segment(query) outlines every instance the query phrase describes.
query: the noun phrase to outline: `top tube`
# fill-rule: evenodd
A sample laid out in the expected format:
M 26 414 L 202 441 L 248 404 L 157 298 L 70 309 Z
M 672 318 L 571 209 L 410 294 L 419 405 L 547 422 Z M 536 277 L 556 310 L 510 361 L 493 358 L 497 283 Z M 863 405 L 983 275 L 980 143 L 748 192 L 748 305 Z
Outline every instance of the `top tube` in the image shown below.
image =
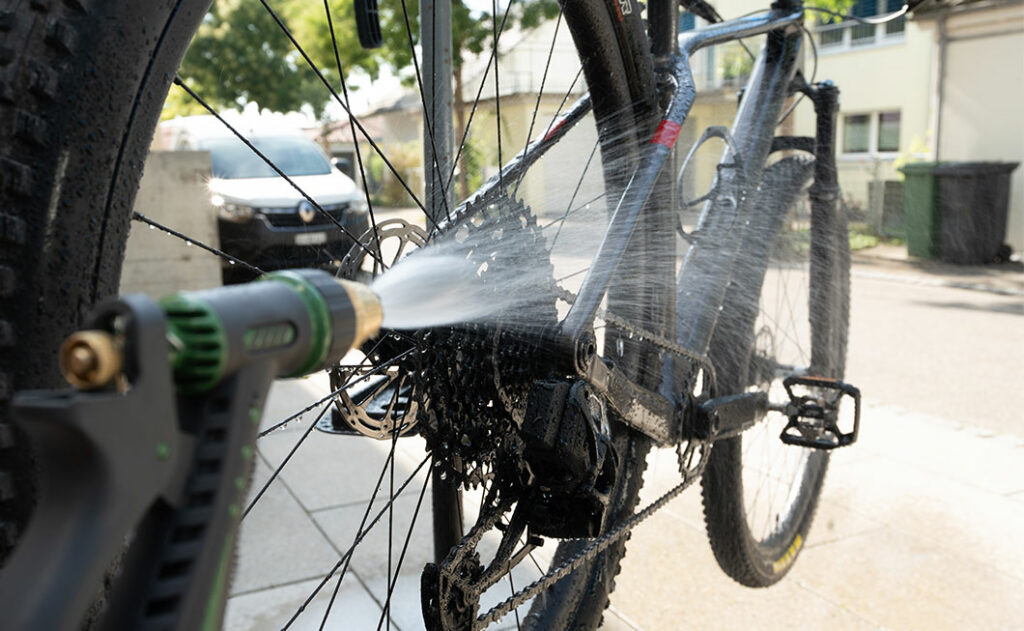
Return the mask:
M 803 23 L 804 10 L 802 6 L 798 8 L 775 9 L 708 25 L 679 35 L 678 40 L 680 54 L 687 57 L 700 48 L 764 33 L 783 28 L 790 25 L 798 25 Z

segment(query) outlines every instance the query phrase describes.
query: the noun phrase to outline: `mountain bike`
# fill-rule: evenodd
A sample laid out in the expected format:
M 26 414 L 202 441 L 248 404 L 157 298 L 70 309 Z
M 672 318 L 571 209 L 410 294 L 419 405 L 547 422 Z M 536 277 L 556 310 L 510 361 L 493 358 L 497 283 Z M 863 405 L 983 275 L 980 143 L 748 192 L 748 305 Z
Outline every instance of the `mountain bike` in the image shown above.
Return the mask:
M 362 280 L 397 263 L 406 252 L 439 243 L 474 265 L 481 285 L 496 299 L 508 291 L 506 270 L 531 270 L 530 299 L 492 319 L 412 331 L 386 330 L 358 346 L 357 359 L 331 365 L 332 388 L 318 404 L 276 423 L 259 422 L 268 386 L 280 366 L 254 359 L 197 387 L 173 379 L 164 329 L 194 312 L 140 298 L 114 300 L 127 233 L 148 220 L 131 206 L 161 107 L 171 85 L 206 103 L 176 70 L 210 3 L 200 0 L 148 3 L 34 0 L 0 11 L 3 129 L 0 300 L 0 477 L 4 566 L 0 576 L 0 602 L 15 628 L 216 628 L 230 585 L 232 551 L 258 442 L 312 409 L 320 414 L 270 478 L 274 480 L 315 425 L 341 449 L 364 449 L 376 437 L 388 452 L 368 499 L 342 482 L 339 491 L 366 502 L 357 534 L 288 623 L 321 591 L 348 574 L 358 544 L 387 522 L 388 571 L 377 599 L 387 620 L 414 529 L 392 546 L 392 511 L 404 491 L 414 494 L 418 514 L 429 486 L 434 550 L 419 579 L 424 621 L 429 628 L 481 628 L 495 623 L 540 628 L 595 628 L 602 619 L 630 530 L 700 478 L 710 544 L 723 571 L 746 586 L 770 586 L 788 572 L 805 543 L 832 450 L 856 441 L 860 393 L 843 381 L 849 308 L 849 251 L 834 162 L 837 86 L 804 77 L 799 61 L 807 42 L 800 0 L 775 2 L 770 9 L 726 22 L 699 0 L 684 5 L 710 24 L 678 35 L 676 2 L 623 0 L 562 2 L 554 38 L 569 36 L 581 71 L 556 94 L 556 116 L 538 122 L 535 110 L 522 151 L 506 162 L 501 151 L 501 105 L 520 97 L 501 92 L 494 52 L 487 54 L 470 120 L 484 100 L 494 104 L 500 169 L 460 204 L 425 204 L 403 183 L 425 218 L 422 228 L 400 219 L 378 221 L 368 192 L 372 226 L 338 268 L 339 275 Z M 709 127 L 697 145 L 714 138 L 726 145 L 710 192 L 697 200 L 681 199 L 673 150 L 696 93 L 688 59 L 700 47 L 764 35 L 731 129 Z M 102 388 L 62 392 L 56 351 L 67 334 L 84 328 L 105 328 L 122 363 Z M 647 453 L 654 446 L 678 450 L 679 484 L 650 505 L 637 509 Z M 818 117 L 814 138 L 776 135 L 794 95 L 810 100 Z M 270 4 L 261 2 L 336 103 L 348 110 L 348 90 L 320 73 Z M 580 174 L 559 177 L 538 204 L 526 199 L 546 159 Z M 413 440 L 424 455 L 410 475 L 396 481 L 396 450 Z M 434 163 L 425 170 L 443 191 L 453 185 L 455 172 Z M 239 292 L 241 310 L 277 285 L 255 283 Z M 493 11 L 494 40 L 499 40 L 515 2 Z M 567 273 L 555 246 L 566 248 L 584 267 Z M 700 207 L 697 225 L 688 229 L 679 217 L 683 207 Z M 352 115 L 352 128 L 376 154 L 381 149 Z M 173 357 L 195 347 L 181 336 L 171 340 Z M 307 362 L 284 373 L 307 373 L 318 364 Z M 544 95 L 551 53 L 538 93 Z

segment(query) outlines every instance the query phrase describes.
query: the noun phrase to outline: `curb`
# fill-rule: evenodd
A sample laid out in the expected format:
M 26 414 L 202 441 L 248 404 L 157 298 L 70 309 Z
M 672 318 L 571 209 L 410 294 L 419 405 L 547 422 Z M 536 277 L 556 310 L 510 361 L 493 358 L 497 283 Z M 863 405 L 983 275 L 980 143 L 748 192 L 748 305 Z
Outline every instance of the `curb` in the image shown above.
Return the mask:
M 1004 287 L 983 283 L 960 281 L 927 275 L 877 271 L 858 269 L 855 261 L 851 267 L 851 277 L 897 282 L 922 286 L 944 287 L 976 291 L 999 295 L 1009 296 L 1024 297 L 1024 288 L 1019 289 L 1010 287 Z

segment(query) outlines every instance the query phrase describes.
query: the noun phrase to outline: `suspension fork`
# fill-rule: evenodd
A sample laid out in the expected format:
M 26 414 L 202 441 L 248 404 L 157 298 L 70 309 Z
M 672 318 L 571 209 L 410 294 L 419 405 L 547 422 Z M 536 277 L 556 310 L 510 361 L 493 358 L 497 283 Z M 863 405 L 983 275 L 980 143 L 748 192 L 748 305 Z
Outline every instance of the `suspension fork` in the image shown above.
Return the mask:
M 836 269 L 833 259 L 840 254 L 831 246 L 837 235 L 828 233 L 835 230 L 836 222 L 827 220 L 839 212 L 840 193 L 835 157 L 836 125 L 839 97 L 839 88 L 829 80 L 812 87 L 802 81 L 796 87 L 813 101 L 816 117 L 815 156 L 814 179 L 808 193 L 810 199 L 812 218 L 811 226 L 812 232 L 810 255 L 812 262 L 821 261 L 823 269 Z M 812 327 L 811 368 L 819 374 L 832 375 L 835 367 L 830 365 L 829 350 L 835 347 L 827 337 L 834 334 L 831 326 Z M 831 289 L 830 282 L 822 283 L 811 283 L 810 308 L 822 314 L 834 313 L 836 294 Z M 827 321 L 823 314 L 817 321 Z

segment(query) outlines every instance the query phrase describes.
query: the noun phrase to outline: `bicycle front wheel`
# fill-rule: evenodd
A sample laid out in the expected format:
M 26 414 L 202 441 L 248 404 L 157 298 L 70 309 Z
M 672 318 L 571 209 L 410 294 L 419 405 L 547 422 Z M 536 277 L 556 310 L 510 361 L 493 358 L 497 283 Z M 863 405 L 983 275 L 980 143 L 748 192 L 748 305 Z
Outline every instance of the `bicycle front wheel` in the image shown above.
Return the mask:
M 756 217 L 739 267 L 729 290 L 709 353 L 719 370 L 719 386 L 723 394 L 752 390 L 767 391 L 772 402 L 787 400 L 781 380 L 795 374 L 841 378 L 845 361 L 849 306 L 849 248 L 844 211 L 837 203 L 835 214 L 810 211 L 804 191 L 812 176 L 813 160 L 789 156 L 767 168 L 753 207 Z M 789 571 L 805 542 L 816 509 L 828 463 L 827 452 L 783 444 L 779 438 L 787 419 L 781 414 L 769 411 L 757 425 L 739 436 L 715 443 L 702 481 L 706 528 L 717 561 L 728 576 L 752 588 L 774 584 Z

